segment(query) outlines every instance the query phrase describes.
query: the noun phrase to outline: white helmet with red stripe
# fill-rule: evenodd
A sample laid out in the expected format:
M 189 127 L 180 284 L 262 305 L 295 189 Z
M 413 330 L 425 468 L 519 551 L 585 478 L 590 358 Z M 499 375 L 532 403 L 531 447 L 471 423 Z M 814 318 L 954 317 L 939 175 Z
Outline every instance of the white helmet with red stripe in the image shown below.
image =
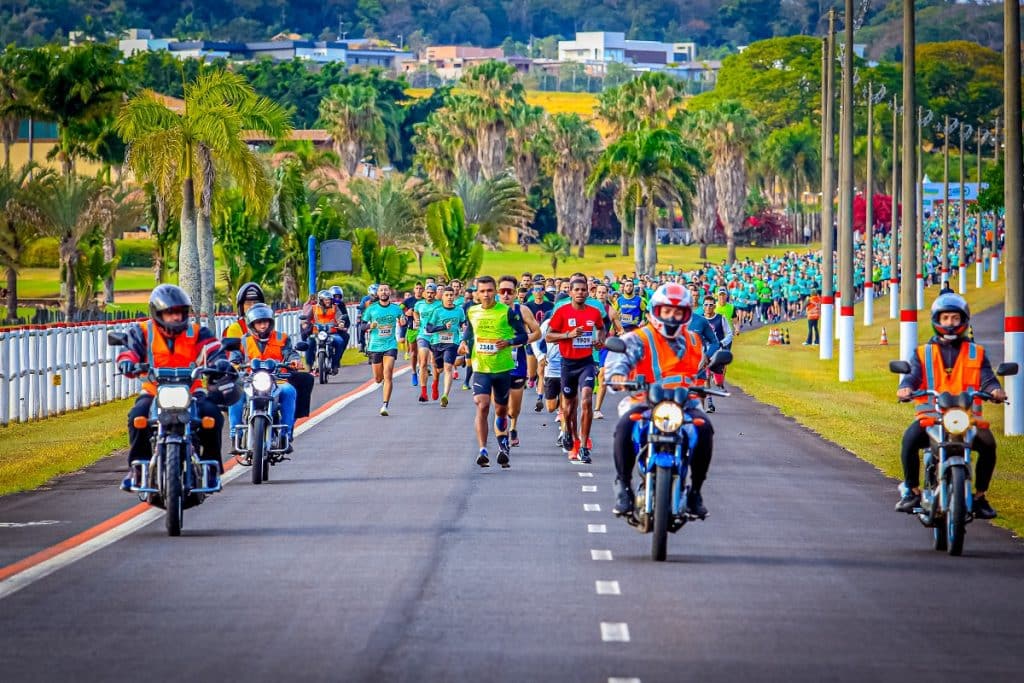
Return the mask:
M 667 283 L 659 287 L 654 293 L 649 303 L 650 309 L 648 319 L 652 327 L 662 335 L 670 339 L 678 337 L 689 322 L 692 316 L 693 299 L 687 288 L 677 283 Z M 669 318 L 665 319 L 661 317 L 661 309 L 664 305 L 683 309 L 684 313 L 682 319 Z

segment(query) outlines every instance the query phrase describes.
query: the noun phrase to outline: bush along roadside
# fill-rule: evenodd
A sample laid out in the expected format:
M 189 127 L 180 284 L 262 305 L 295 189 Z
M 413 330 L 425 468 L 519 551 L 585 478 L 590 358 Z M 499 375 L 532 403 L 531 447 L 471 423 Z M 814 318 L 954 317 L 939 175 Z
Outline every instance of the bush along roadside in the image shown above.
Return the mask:
M 120 239 L 115 241 L 119 267 L 126 268 L 153 268 L 156 243 L 151 239 Z M 36 241 L 25 250 L 21 266 L 29 268 L 59 268 L 58 246 L 57 240 L 53 238 L 43 238 Z

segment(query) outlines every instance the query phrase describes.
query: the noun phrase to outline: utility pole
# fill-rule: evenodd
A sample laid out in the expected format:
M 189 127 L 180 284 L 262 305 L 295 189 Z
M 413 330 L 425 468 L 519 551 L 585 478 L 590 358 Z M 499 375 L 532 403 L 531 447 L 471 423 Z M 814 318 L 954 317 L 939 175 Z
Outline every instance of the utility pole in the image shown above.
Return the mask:
M 993 224 L 990 263 L 990 278 L 993 283 L 998 281 L 1000 258 L 998 246 L 998 231 L 996 225 L 997 215 L 993 215 Z M 1000 133 L 1000 117 L 996 116 L 994 132 L 993 136 L 994 154 L 993 162 L 997 167 L 999 163 Z M 1004 54 L 1004 59 L 1008 58 Z
M 823 102 L 824 117 L 823 128 L 824 148 L 822 174 L 822 299 L 820 319 L 820 335 L 819 358 L 823 360 L 831 360 L 833 356 L 834 340 L 834 288 L 833 284 L 835 236 L 833 225 L 834 130 L 835 26 L 835 8 L 829 10 L 828 33 L 826 40 L 826 50 Z
M 977 134 L 976 177 L 978 188 L 979 202 L 977 216 L 977 225 L 975 255 L 976 275 L 975 285 L 977 289 L 982 289 L 984 280 L 984 261 L 983 257 L 984 241 L 984 213 L 981 209 L 980 204 L 982 161 L 983 128 L 979 125 Z
M 1018 0 L 1004 0 L 1004 105 L 1006 136 L 1004 197 L 1005 215 L 1006 278 L 1005 287 L 1004 353 L 1006 361 L 1024 365 L 1024 252 L 1024 189 L 1021 182 L 1024 177 L 1024 162 L 1022 158 L 1021 121 L 1021 83 L 1020 6 Z M 1009 401 L 1004 414 L 1004 434 L 1016 436 L 1024 433 L 1024 374 L 1006 378 L 1006 387 Z
M 873 172 L 873 142 L 874 112 L 874 95 L 873 84 L 869 82 L 867 94 L 867 138 L 865 204 L 865 224 L 864 239 L 865 251 L 864 272 L 865 276 L 864 293 L 864 324 L 868 326 L 873 325 L 874 318 L 873 313 L 874 290 L 873 275 L 874 264 L 873 255 L 873 225 L 874 221 L 873 198 L 874 177 Z
M 900 234 L 900 173 L 899 110 L 897 98 L 894 94 L 892 108 L 892 136 L 893 140 L 892 159 L 892 184 L 889 256 L 890 276 L 889 290 L 890 306 L 890 319 L 896 320 L 900 318 L 899 298 L 900 288 L 899 238 Z
M 916 148 L 917 110 L 915 87 L 916 64 L 915 55 L 915 0 L 903 0 L 903 48 L 902 71 L 903 128 L 902 183 L 902 228 L 900 302 L 900 359 L 911 361 L 917 346 L 917 306 L 915 284 L 917 269 L 917 186 L 917 152 Z
M 940 283 L 945 286 L 948 281 L 949 275 L 949 195 L 949 146 L 950 124 L 949 118 L 947 114 L 944 118 L 943 139 L 943 149 L 944 171 L 943 179 L 944 189 L 940 251 L 941 265 L 941 272 Z
M 842 112 L 840 126 L 840 210 L 839 255 L 840 261 L 839 382 L 848 382 L 854 379 L 854 264 L 853 211 L 854 177 L 853 140 L 854 135 L 853 104 L 853 90 L 854 0 L 845 0 L 844 33 L 844 44 L 842 70 Z
M 925 269 L 924 246 L 923 183 L 923 135 L 924 119 L 923 106 L 918 106 L 918 120 L 915 139 L 916 145 L 915 191 L 913 197 L 915 208 L 916 224 L 915 222 L 917 252 L 916 257 L 916 310 L 921 311 L 924 307 L 924 292 L 925 288 L 924 275 Z
M 961 295 L 967 295 L 967 268 L 966 241 L 967 237 L 966 226 L 966 211 L 965 158 L 964 125 L 962 121 L 958 129 L 959 137 L 959 201 L 958 224 L 958 290 Z

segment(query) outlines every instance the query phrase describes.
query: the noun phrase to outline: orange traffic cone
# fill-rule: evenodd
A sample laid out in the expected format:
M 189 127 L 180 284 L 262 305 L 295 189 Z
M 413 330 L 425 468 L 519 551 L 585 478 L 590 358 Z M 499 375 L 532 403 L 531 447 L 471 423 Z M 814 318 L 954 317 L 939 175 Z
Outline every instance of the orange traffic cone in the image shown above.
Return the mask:
M 775 344 L 775 332 L 774 328 L 769 328 L 769 333 L 767 342 L 766 346 L 770 346 Z
M 881 335 L 879 345 L 887 345 L 889 344 L 886 331 L 884 326 L 881 331 Z

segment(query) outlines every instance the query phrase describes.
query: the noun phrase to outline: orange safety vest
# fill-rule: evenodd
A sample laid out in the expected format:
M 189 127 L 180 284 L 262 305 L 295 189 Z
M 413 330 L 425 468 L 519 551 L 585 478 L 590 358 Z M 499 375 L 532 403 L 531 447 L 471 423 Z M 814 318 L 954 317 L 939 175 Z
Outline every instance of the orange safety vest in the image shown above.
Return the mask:
M 820 298 L 816 296 L 809 298 L 806 305 L 807 317 L 810 320 L 818 320 L 820 317 Z
M 332 324 L 336 323 L 336 310 L 333 305 L 326 309 L 324 309 L 317 304 L 314 308 L 314 319 L 317 324 Z
M 697 335 L 688 329 L 683 330 L 687 348 L 681 356 L 664 336 L 655 332 L 649 327 L 644 327 L 634 331 L 644 343 L 646 348 L 644 353 L 634 370 L 633 376 L 644 376 L 648 382 L 655 382 L 667 377 L 680 375 L 691 379 L 697 374 L 703 355 L 703 347 Z
M 199 325 L 194 323 L 189 325 L 185 332 L 173 338 L 173 345 L 168 345 L 168 339 L 162 334 L 154 330 L 153 322 L 149 320 L 142 328 L 143 335 L 147 350 L 147 362 L 151 368 L 181 368 L 194 367 L 200 351 L 198 341 Z M 142 391 L 152 396 L 156 395 L 157 386 L 155 382 L 145 381 L 142 386 Z M 202 381 L 197 379 L 192 386 L 192 392 L 202 388 Z
M 267 340 L 261 352 L 256 336 L 252 334 L 247 334 L 245 338 L 245 354 L 247 359 L 269 360 L 273 360 L 284 363 L 283 350 L 287 341 L 287 336 L 279 332 L 275 331 Z
M 968 389 L 979 390 L 981 382 L 981 370 L 984 359 L 984 348 L 972 342 L 962 343 L 955 365 L 950 370 L 944 367 L 941 351 L 938 344 L 930 343 L 918 347 L 916 353 L 923 369 L 920 389 L 932 389 L 939 392 L 947 392 L 958 394 Z M 934 404 L 933 397 L 921 397 L 915 400 L 920 404 Z M 978 399 L 974 406 L 974 413 L 980 416 L 982 402 Z M 921 405 L 917 410 L 928 409 L 927 405 Z

